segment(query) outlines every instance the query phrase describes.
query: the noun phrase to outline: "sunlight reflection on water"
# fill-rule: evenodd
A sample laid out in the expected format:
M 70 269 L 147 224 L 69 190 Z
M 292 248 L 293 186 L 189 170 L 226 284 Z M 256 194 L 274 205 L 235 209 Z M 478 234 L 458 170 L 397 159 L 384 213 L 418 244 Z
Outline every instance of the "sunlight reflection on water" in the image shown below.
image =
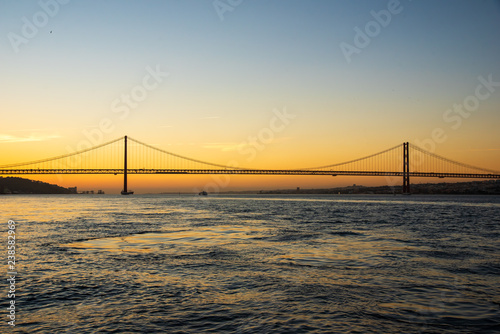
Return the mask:
M 164 232 L 157 232 L 133 234 L 121 237 L 115 237 L 94 239 L 60 245 L 63 247 L 73 248 L 90 251 L 98 251 L 102 250 L 111 251 L 149 252 L 163 248 L 169 248 L 174 250 L 176 254 L 185 253 L 187 249 L 195 249 L 199 247 L 203 247 L 228 244 L 243 239 L 253 239 L 260 236 L 256 233 L 264 231 L 264 229 L 235 227 L 219 227 L 215 228 L 200 228 L 196 230 L 184 230 Z M 194 253 L 195 251 L 189 252 Z
M 497 278 L 500 273 L 500 217 L 498 197 L 439 197 L 427 196 L 407 198 L 384 196 L 317 197 L 241 196 L 210 197 L 201 201 L 188 196 L 141 196 L 126 198 L 115 196 L 19 196 L 3 198 L 1 214 L 17 219 L 19 230 L 20 293 L 18 300 L 23 313 L 18 330 L 32 333 L 121 332 L 217 333 L 366 332 L 494 333 L 500 327 L 500 289 Z

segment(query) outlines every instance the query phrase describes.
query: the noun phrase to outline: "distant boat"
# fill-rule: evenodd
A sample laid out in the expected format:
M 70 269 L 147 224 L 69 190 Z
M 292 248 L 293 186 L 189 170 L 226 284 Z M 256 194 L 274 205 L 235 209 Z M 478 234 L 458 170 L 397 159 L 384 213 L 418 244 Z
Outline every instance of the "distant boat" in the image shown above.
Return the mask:
M 209 194 L 205 191 L 201 191 L 199 194 L 199 195 L 206 196 Z
M 121 193 L 121 195 L 130 195 L 134 193 L 133 191 L 126 191 L 122 190 Z

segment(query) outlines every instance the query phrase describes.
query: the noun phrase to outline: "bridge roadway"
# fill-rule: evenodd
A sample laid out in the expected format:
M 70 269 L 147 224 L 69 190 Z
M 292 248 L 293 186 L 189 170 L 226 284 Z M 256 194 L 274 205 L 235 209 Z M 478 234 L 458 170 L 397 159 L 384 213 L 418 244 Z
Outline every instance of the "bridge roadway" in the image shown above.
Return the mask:
M 320 175 L 335 176 L 339 175 L 346 176 L 402 176 L 405 174 L 401 171 L 393 172 L 369 171 L 342 171 L 320 170 L 273 170 L 251 169 L 127 169 L 127 174 L 223 174 L 246 175 Z M 124 169 L 0 169 L 0 175 L 35 174 L 112 174 L 116 175 L 120 174 L 124 174 Z M 500 179 L 500 174 L 479 174 L 457 173 L 414 172 L 410 172 L 409 177 L 426 177 L 449 178 L 466 178 L 489 179 Z

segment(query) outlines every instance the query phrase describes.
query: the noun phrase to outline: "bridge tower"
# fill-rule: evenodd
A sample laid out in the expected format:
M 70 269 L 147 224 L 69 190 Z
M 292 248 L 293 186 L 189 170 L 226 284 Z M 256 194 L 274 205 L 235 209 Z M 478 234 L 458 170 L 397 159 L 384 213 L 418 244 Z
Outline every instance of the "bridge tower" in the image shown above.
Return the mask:
M 121 192 L 122 195 L 126 195 L 133 194 L 133 192 L 129 191 L 128 192 L 127 185 L 127 136 L 124 136 L 124 168 L 123 172 L 124 176 L 124 186 L 122 191 Z
M 410 180 L 409 159 L 409 144 L 410 143 L 407 142 L 403 143 L 403 188 L 402 190 L 403 194 L 410 194 Z

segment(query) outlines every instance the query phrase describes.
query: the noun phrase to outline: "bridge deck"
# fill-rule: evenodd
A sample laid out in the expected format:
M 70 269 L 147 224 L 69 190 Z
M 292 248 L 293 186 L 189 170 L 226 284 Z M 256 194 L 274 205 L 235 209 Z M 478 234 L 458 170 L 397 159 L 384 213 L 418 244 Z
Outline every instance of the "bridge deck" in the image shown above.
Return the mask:
M 127 169 L 127 174 L 222 174 L 245 175 L 318 175 L 335 176 L 339 175 L 350 176 L 404 176 L 402 171 L 391 172 L 371 171 L 346 171 L 312 170 L 272 170 L 250 169 Z M 38 174 L 124 174 L 124 169 L 0 169 L 0 175 Z M 409 172 L 409 177 L 427 177 L 450 178 L 470 178 L 493 179 L 500 179 L 500 174 L 478 174 L 456 173 L 413 172 Z

